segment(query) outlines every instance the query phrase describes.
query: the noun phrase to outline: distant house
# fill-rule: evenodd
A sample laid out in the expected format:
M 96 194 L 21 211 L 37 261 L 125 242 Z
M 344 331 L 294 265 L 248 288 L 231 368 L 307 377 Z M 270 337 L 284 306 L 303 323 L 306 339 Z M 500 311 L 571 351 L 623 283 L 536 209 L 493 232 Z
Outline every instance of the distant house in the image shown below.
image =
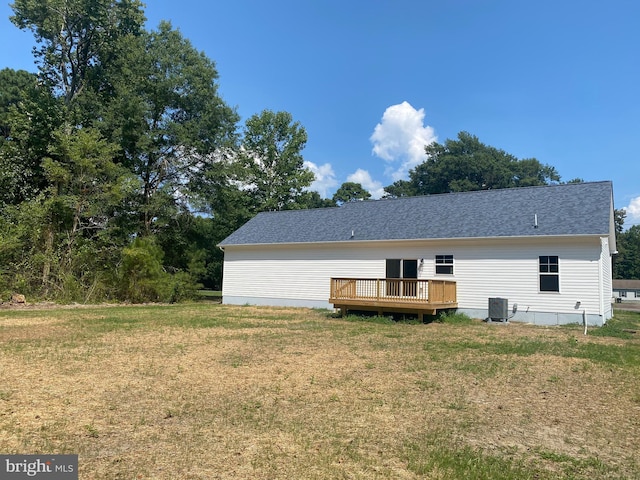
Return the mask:
M 616 250 L 612 183 L 608 181 L 458 193 L 356 202 L 333 208 L 260 213 L 219 244 L 224 253 L 223 303 L 336 308 L 345 310 L 404 311 L 423 314 L 453 308 L 476 318 L 496 318 L 550 325 L 587 322 L 592 325 L 603 325 L 612 315 L 612 281 L 611 256 Z
M 640 280 L 635 280 L 613 279 L 613 296 L 622 300 L 640 300 Z

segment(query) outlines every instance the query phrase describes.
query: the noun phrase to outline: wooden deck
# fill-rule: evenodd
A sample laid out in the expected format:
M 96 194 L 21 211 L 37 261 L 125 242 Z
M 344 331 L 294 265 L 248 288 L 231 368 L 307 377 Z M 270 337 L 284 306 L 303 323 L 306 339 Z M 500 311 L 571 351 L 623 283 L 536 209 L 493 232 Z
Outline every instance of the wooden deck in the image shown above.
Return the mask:
M 385 312 L 416 313 L 421 320 L 424 314 L 433 315 L 439 310 L 457 308 L 457 301 L 456 282 L 446 280 L 392 279 L 331 278 L 331 290 L 329 302 L 333 304 L 335 308 L 340 308 L 343 314 L 350 310 L 366 310 L 377 311 L 380 315 Z

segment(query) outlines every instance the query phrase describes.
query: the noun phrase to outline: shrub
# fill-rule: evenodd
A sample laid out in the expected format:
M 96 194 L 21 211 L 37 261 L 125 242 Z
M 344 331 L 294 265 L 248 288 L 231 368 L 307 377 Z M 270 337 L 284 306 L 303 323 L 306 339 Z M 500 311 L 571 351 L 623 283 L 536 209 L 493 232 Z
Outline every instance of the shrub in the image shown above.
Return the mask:
M 178 272 L 172 275 L 165 271 L 162 263 L 164 255 L 162 250 L 151 238 L 136 238 L 130 246 L 123 249 L 122 254 L 122 262 L 120 272 L 118 276 L 120 285 L 119 291 L 121 299 L 134 303 L 150 302 L 167 302 L 172 303 L 183 300 L 195 298 L 200 287 L 189 273 L 183 272 Z

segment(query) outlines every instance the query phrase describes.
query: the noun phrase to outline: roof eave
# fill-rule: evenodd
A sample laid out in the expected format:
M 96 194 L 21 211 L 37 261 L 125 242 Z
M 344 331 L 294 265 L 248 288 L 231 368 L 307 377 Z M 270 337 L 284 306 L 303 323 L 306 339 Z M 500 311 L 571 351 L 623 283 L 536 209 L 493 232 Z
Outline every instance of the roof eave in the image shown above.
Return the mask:
M 582 234 L 544 235 L 498 236 L 476 237 L 449 237 L 427 238 L 386 239 L 362 240 L 354 239 L 333 241 L 294 242 L 256 243 L 218 244 L 218 248 L 233 247 L 239 246 L 243 247 L 260 246 L 292 246 L 315 245 L 344 245 L 358 243 L 358 244 L 415 242 L 446 241 L 492 240 L 548 239 L 559 238 L 600 238 L 604 236 L 609 236 L 609 231 L 604 233 Z

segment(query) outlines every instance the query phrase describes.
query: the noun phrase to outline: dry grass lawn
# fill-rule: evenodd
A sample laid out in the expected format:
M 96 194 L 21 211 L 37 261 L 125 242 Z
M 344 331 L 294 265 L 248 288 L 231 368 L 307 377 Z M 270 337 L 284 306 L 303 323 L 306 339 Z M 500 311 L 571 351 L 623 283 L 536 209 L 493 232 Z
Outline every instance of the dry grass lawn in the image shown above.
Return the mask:
M 538 478 L 640 478 L 640 333 L 618 337 L 583 335 L 580 328 L 544 328 L 518 324 L 454 323 L 409 324 L 334 318 L 322 311 L 195 304 L 174 306 L 110 307 L 0 310 L 0 453 L 78 453 L 81 479 L 195 479 Z M 631 320 L 640 322 L 640 314 L 629 313 Z

